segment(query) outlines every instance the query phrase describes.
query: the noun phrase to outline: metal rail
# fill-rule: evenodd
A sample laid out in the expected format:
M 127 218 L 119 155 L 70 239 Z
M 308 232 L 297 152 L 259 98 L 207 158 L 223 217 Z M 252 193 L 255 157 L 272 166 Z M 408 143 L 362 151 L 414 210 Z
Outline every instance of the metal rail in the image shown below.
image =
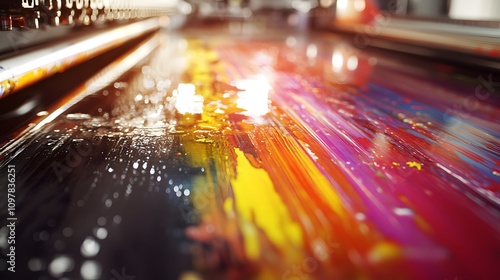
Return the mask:
M 142 21 L 133 23 L 108 30 L 99 30 L 81 37 L 70 39 L 63 42 L 53 44 L 36 50 L 11 57 L 0 61 L 0 99 L 30 85 L 40 80 L 62 71 L 114 48 L 129 40 L 159 28 L 161 24 L 161 18 L 152 18 Z
M 64 99 L 50 108 L 46 116 L 40 116 L 32 120 L 32 125 L 26 127 L 18 131 L 17 136 L 8 142 L 1 145 L 0 152 L 0 159 L 4 158 L 8 151 L 16 148 L 39 131 L 43 126 L 49 123 L 87 96 L 109 85 L 118 78 L 135 65 L 139 63 L 158 47 L 165 38 L 162 33 L 156 32 L 144 41 L 138 46 L 124 54 L 109 65 L 98 72 L 84 84 L 73 91 Z M 0 164 L 0 169 L 4 166 Z

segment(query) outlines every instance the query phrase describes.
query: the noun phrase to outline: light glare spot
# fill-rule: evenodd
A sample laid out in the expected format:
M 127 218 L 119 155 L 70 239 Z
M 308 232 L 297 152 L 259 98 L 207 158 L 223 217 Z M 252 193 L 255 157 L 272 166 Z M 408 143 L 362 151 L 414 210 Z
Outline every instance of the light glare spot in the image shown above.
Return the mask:
M 96 242 L 94 238 L 90 237 L 87 237 L 83 242 L 81 246 L 81 252 L 82 256 L 87 257 L 92 257 L 96 256 L 100 249 L 100 247 L 99 243 Z
M 101 275 L 101 267 L 99 263 L 95 261 L 86 261 L 82 264 L 80 272 L 83 279 L 90 280 L 99 279 Z
M 63 255 L 61 255 L 53 259 L 49 266 L 49 272 L 53 277 L 58 278 L 62 276 L 65 272 L 69 272 L 73 269 L 74 263 L 72 259 L 67 256 Z

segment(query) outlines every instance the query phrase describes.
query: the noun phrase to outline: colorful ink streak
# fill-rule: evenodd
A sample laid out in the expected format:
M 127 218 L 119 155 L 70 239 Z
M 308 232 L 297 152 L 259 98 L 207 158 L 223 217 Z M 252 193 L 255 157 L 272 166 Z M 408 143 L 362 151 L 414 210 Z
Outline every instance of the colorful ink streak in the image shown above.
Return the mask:
M 429 94 L 422 94 L 422 102 L 406 98 L 375 82 L 388 74 L 372 74 L 374 81 L 358 81 L 368 79 L 373 67 L 365 56 L 343 46 L 332 54 L 346 61 L 351 77 L 341 68 L 335 73 L 336 61 L 319 57 L 315 65 L 311 65 L 307 57 L 282 42 L 268 42 L 224 41 L 190 41 L 189 50 L 192 54 L 187 83 L 202 82 L 201 94 L 207 99 L 220 100 L 222 105 L 233 100 L 224 100 L 224 96 L 235 96 L 232 90 L 202 90 L 208 84 L 221 88 L 220 83 L 228 82 L 234 86 L 240 81 L 251 81 L 258 89 L 260 84 L 269 84 L 270 113 L 252 118 L 238 118 L 239 113 L 228 109 L 218 126 L 226 128 L 223 139 L 229 137 L 228 151 L 218 150 L 214 151 L 225 156 L 221 161 L 231 161 L 237 168 L 231 172 L 227 188 L 232 190 L 224 200 L 225 211 L 211 215 L 236 218 L 237 235 L 243 240 L 240 255 L 258 269 L 254 277 L 265 279 L 442 279 L 457 277 L 469 279 L 491 279 L 499 264 L 499 225 L 498 221 L 499 191 L 498 117 L 488 112 L 497 122 L 449 115 L 426 103 Z M 203 229 L 196 226 L 187 230 L 195 239 L 204 234 Z M 215 219 L 207 213 L 201 226 L 205 227 Z M 212 225 L 224 229 L 225 223 Z M 339 83 L 336 74 L 347 83 Z

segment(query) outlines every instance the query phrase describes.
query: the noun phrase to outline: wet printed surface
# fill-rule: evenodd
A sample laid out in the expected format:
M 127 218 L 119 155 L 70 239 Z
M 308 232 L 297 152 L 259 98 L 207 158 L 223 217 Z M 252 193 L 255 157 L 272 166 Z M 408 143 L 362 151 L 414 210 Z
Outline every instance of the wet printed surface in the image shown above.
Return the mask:
M 16 245 L 16 276 L 22 279 L 165 279 L 494 279 L 500 272 L 500 113 L 494 73 L 470 74 L 445 65 L 421 63 L 378 55 L 352 48 L 342 40 L 299 36 L 217 36 L 210 32 L 188 31 L 170 35 L 145 61 L 107 87 L 88 96 L 31 135 L 22 136 L 2 150 L 0 182 L 2 193 L 6 193 L 8 164 L 16 167 Z M 0 248 L 8 253 L 8 227 L 0 229 Z M 1 199 L 0 219 L 7 219 L 7 202 Z M 1 270 L 7 269 L 3 255 L 0 265 Z

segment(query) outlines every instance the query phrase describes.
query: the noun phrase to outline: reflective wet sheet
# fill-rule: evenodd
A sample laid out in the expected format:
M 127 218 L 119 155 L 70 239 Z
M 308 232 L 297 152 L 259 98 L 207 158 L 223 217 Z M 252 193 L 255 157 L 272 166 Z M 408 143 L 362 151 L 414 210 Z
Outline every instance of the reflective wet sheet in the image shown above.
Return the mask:
M 2 151 L 0 219 L 15 218 L 16 274 L 4 274 L 15 279 L 494 279 L 500 272 L 500 114 L 495 73 L 472 73 L 446 65 L 352 48 L 345 39 L 278 33 L 272 36 L 227 36 L 188 30 L 183 33 L 162 36 L 161 44 L 147 58 L 105 87 L 83 96 L 65 110 L 55 110 L 26 134 L 13 139 Z M 0 228 L 0 244 L 3 254 L 0 269 L 7 273 L 10 227 Z M 15 169 L 15 210 L 11 216 L 7 198 L 10 169 Z

